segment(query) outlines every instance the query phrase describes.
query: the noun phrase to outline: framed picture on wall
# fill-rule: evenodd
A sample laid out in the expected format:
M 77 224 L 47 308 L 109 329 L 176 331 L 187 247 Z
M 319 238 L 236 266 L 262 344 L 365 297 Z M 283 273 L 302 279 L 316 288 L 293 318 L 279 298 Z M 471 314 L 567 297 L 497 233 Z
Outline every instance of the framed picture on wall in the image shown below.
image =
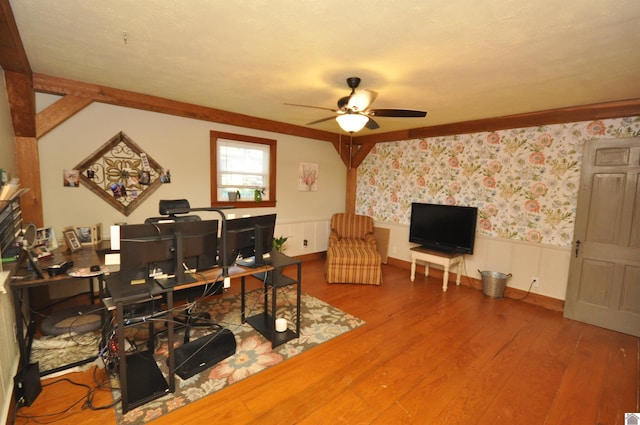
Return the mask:
M 77 236 L 75 228 L 71 227 L 63 229 L 63 235 L 65 243 L 68 248 L 71 252 L 75 252 L 83 248 Z

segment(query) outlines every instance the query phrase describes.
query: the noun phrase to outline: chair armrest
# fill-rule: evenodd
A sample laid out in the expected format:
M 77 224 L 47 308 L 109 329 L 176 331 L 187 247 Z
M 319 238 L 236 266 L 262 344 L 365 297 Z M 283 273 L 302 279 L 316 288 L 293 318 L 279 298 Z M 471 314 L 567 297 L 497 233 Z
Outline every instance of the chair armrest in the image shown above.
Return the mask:
M 375 247 L 377 246 L 377 242 L 375 237 L 373 233 L 369 233 L 365 235 L 364 239 L 366 243 Z
M 329 244 L 330 246 L 337 243 L 340 239 L 340 238 L 337 233 L 333 230 L 330 231 L 329 240 Z

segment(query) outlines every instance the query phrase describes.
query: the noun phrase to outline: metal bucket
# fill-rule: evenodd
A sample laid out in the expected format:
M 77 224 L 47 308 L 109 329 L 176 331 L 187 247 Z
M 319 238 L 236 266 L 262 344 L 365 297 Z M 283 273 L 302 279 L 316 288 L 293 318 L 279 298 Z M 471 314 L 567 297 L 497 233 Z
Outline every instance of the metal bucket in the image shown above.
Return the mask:
M 512 273 L 504 274 L 499 272 L 487 271 L 482 271 L 478 270 L 482 277 L 482 284 L 483 294 L 490 297 L 495 298 L 503 298 L 504 291 L 506 286 L 507 280 L 512 277 Z

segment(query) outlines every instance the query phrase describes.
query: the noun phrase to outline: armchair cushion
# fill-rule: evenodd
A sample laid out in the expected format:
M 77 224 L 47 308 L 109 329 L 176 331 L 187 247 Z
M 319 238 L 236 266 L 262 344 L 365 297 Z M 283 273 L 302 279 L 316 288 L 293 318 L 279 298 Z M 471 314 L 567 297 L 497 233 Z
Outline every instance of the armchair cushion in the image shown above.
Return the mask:
M 329 246 L 344 246 L 359 247 L 363 246 L 376 247 L 376 240 L 374 234 L 374 226 L 373 219 L 367 216 L 361 215 L 341 213 L 337 213 L 332 216 L 331 223 L 331 228 L 329 238 Z

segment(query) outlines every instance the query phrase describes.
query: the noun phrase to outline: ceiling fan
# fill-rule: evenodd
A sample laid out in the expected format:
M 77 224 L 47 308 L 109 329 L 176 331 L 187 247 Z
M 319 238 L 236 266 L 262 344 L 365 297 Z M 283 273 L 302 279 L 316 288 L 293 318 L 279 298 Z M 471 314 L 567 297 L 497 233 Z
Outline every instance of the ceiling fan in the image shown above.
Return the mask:
M 287 105 L 313 108 L 333 111 L 336 115 L 313 121 L 306 125 L 311 125 L 330 120 L 335 118 L 338 123 L 343 130 L 350 133 L 355 133 L 365 127 L 371 130 L 379 129 L 379 124 L 371 117 L 425 117 L 427 112 L 418 110 L 398 109 L 369 109 L 370 105 L 373 103 L 377 96 L 377 92 L 371 90 L 365 89 L 355 92 L 361 81 L 362 80 L 358 77 L 350 77 L 346 80 L 351 92 L 349 95 L 339 99 L 337 103 L 337 109 L 297 104 L 293 104 L 287 103 Z

